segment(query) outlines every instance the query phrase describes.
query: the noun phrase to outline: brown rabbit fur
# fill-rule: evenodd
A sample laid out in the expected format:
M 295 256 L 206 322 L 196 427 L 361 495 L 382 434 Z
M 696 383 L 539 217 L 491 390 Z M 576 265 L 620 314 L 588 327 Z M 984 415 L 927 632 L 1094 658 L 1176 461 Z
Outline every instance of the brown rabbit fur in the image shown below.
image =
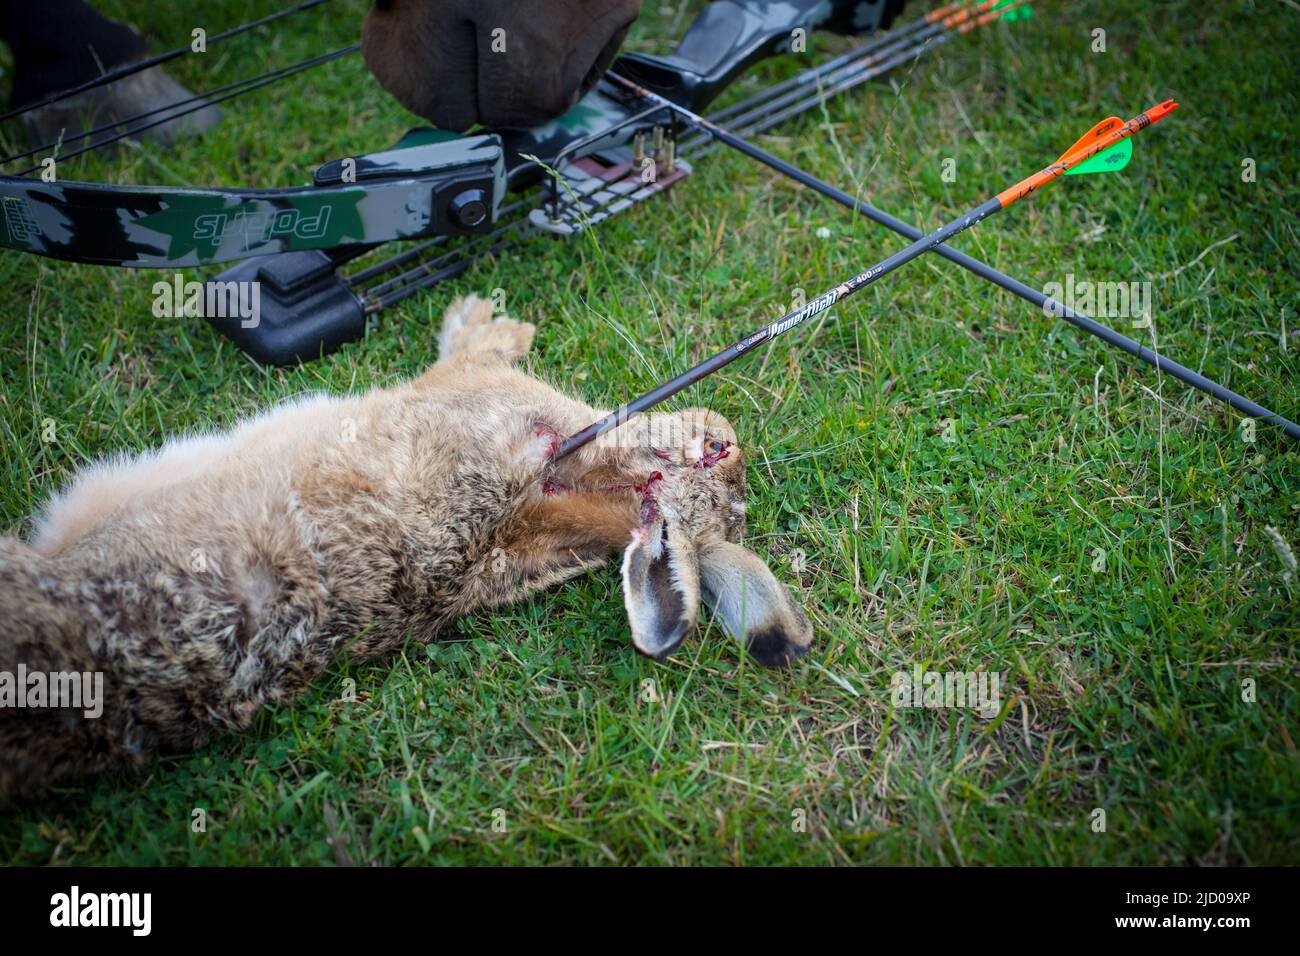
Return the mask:
M 102 672 L 104 712 L 96 719 L 73 707 L 0 708 L 0 801 L 32 793 L 68 776 L 136 766 L 152 752 L 193 749 L 221 731 L 246 729 L 261 708 L 302 694 L 339 651 L 359 661 L 395 649 L 408 639 L 430 642 L 464 614 L 504 604 L 577 575 L 623 550 L 624 597 L 636 648 L 657 657 L 671 653 L 695 624 L 700 597 L 712 604 L 722 624 L 766 664 L 786 664 L 812 641 L 807 619 L 757 556 L 737 544 L 744 530 L 744 459 L 728 422 L 703 409 L 641 417 L 556 462 L 556 441 L 603 415 L 513 367 L 532 344 L 533 326 L 492 316 L 490 303 L 473 297 L 452 304 L 443 322 L 440 360 L 413 382 L 356 396 L 318 397 L 279 406 L 227 433 L 173 441 L 154 453 L 102 463 L 83 472 L 44 508 L 31 544 L 0 537 L 0 672 Z

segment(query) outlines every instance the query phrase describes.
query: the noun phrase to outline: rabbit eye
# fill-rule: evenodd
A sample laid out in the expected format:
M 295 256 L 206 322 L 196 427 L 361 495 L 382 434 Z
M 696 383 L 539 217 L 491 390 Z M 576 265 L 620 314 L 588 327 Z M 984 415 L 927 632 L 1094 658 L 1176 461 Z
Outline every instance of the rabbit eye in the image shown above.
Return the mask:
M 731 443 L 715 439 L 709 439 L 702 443 L 703 456 L 695 464 L 695 468 L 711 468 L 729 456 L 729 449 Z

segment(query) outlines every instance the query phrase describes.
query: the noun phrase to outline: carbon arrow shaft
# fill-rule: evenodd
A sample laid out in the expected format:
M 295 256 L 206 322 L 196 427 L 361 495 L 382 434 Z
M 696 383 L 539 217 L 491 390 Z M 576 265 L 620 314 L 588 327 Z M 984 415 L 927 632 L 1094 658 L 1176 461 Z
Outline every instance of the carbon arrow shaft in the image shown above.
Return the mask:
M 955 219 L 864 271 L 828 290 L 808 304 L 757 330 L 739 341 L 644 395 L 628 403 L 563 441 L 556 455 L 557 459 L 566 456 L 604 433 L 624 423 L 632 417 L 658 404 L 762 345 L 789 331 L 910 261 L 1002 209 L 1001 201 L 993 197 L 966 216 Z
M 1185 384 L 1224 402 L 1244 415 L 1281 427 L 1289 438 L 1300 440 L 1300 425 L 1140 343 L 970 256 L 941 244 L 933 252 L 1043 309 L 1046 314 L 1058 316 L 1078 328 L 1127 353 Z M 781 159 L 734 133 L 612 73 L 611 78 L 637 93 L 673 110 L 720 142 L 754 159 L 836 202 L 909 239 L 920 240 L 924 234 L 907 223 L 845 192 Z
M 1073 151 L 933 232 L 920 236 L 908 246 L 827 291 L 804 306 L 763 327 L 660 386 L 624 405 L 564 440 L 555 458 L 562 458 L 725 366 L 832 307 L 837 303 L 928 251 L 933 249 L 1061 176 L 1068 170 L 1152 124 L 1178 107 L 1168 99 L 1108 133 Z M 674 107 L 714 135 L 721 133 L 753 149 L 758 149 L 688 111 Z M 656 96 L 619 76 L 617 80 L 642 95 Z

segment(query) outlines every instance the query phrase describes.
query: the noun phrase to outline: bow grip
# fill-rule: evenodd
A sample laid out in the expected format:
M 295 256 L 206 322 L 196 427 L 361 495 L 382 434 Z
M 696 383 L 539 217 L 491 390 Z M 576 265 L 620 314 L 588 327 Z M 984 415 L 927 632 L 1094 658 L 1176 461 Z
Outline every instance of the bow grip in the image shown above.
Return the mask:
M 840 33 L 859 34 L 887 27 L 905 0 L 715 0 L 700 13 L 673 54 L 664 56 L 631 53 L 621 56 L 613 66 L 614 71 L 692 111 L 699 112 L 741 73 L 760 59 L 792 50 L 796 30 L 830 29 Z

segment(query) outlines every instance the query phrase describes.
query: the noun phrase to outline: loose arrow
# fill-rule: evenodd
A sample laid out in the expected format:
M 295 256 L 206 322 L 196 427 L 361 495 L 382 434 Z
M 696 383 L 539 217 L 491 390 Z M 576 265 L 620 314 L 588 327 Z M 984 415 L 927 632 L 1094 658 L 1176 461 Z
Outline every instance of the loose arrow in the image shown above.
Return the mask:
M 1092 129 L 1056 161 L 1001 192 L 966 214 L 917 239 L 908 246 L 824 293 L 813 301 L 758 330 L 685 372 L 614 411 L 565 440 L 557 451 L 556 459 L 570 454 L 593 440 L 722 368 L 801 324 L 930 250 L 937 247 L 1077 167 L 1100 155 L 1166 116 L 1178 107 L 1172 99 L 1162 103 L 1117 126 L 1107 120 Z

